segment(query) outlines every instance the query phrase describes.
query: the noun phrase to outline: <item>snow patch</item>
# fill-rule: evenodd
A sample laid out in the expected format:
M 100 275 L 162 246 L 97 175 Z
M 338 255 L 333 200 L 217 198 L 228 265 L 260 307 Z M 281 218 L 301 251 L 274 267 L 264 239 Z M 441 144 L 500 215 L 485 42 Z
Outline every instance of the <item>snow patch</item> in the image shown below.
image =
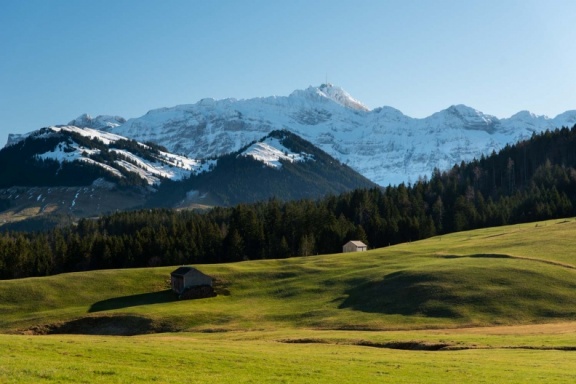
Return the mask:
M 122 136 L 90 128 L 84 128 L 73 126 L 51 126 L 50 129 L 55 132 L 65 131 L 66 132 L 73 132 L 88 138 L 93 139 L 97 139 L 107 145 L 122 139 L 126 140 L 126 138 Z
M 114 162 L 130 172 L 134 172 L 146 180 L 148 184 L 158 184 L 162 178 L 174 180 L 181 180 L 191 175 L 209 171 L 216 165 L 216 160 L 202 161 L 193 159 L 183 156 L 161 151 L 158 152 L 157 161 L 142 158 L 126 150 L 114 148 L 110 148 L 110 152 L 116 153 L 127 159 Z M 62 142 L 56 146 L 54 150 L 38 155 L 39 159 L 52 159 L 61 162 L 84 161 L 101 167 L 119 177 L 123 177 L 122 173 L 117 169 L 109 165 L 95 161 L 89 156 L 99 154 L 101 150 L 85 148 L 75 143 L 70 144 Z M 40 138 L 46 137 L 55 132 L 73 132 L 83 136 L 98 140 L 108 146 L 119 140 L 127 140 L 125 137 L 89 128 L 81 128 L 73 126 L 62 126 L 58 127 L 52 127 L 35 135 Z M 140 147 L 151 149 L 147 145 L 139 143 Z
M 268 167 L 280 169 L 282 165 L 281 161 L 286 161 L 291 163 L 304 161 L 313 159 L 313 156 L 305 153 L 295 153 L 286 148 L 277 138 L 268 137 L 263 141 L 255 143 L 246 149 L 241 155 L 246 157 L 249 156 L 263 163 Z
M 77 118 L 68 123 L 69 126 L 74 126 L 82 128 L 107 129 L 115 127 L 121 125 L 127 121 L 123 118 L 119 116 L 100 115 L 94 118 L 87 114 L 82 114 Z
M 73 199 L 71 203 L 70 209 L 74 208 L 76 204 L 76 201 L 80 193 L 80 190 L 78 190 Z

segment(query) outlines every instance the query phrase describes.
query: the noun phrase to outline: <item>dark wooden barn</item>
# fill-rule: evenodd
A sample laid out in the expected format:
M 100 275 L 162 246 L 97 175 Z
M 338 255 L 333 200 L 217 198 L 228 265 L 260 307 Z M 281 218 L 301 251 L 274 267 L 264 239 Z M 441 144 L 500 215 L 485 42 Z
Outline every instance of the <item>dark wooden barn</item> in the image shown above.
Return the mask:
M 180 295 L 185 291 L 189 289 L 194 287 L 207 286 L 213 286 L 213 278 L 201 272 L 195 268 L 188 266 L 183 266 L 178 268 L 171 273 L 171 287 L 173 291 Z

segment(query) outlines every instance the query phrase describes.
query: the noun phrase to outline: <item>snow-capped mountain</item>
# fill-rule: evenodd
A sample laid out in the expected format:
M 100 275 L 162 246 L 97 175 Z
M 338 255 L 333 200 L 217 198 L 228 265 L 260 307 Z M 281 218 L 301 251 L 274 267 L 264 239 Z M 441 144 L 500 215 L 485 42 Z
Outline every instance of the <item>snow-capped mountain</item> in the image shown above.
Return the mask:
M 68 124 L 80 127 L 95 128 L 143 142 L 156 143 L 175 153 L 196 159 L 212 158 L 237 151 L 274 130 L 283 129 L 290 131 L 309 141 L 338 160 L 348 165 L 369 179 L 381 185 L 415 182 L 421 176 L 430 175 L 434 168 L 446 171 L 455 164 L 498 151 L 506 145 L 531 137 L 532 133 L 576 124 L 576 111 L 568 111 L 553 118 L 538 116 L 524 110 L 508 118 L 500 119 L 464 105 L 455 105 L 425 118 L 412 118 L 391 107 L 383 107 L 370 110 L 339 87 L 329 84 L 295 91 L 288 96 L 276 96 L 243 100 L 229 99 L 220 100 L 203 99 L 194 104 L 152 110 L 143 116 L 127 120 L 116 116 L 99 116 L 95 118 L 83 115 Z M 23 139 L 27 135 L 10 135 L 8 145 Z
M 412 118 L 391 107 L 384 107 L 370 110 L 339 87 L 327 83 L 320 86 L 294 91 L 290 96 L 257 98 L 245 100 L 227 99 L 222 100 L 204 99 L 194 104 L 152 110 L 142 117 L 131 119 L 120 125 L 103 127 L 105 130 L 143 142 L 149 141 L 162 145 L 174 153 L 180 153 L 192 158 L 208 158 L 236 151 L 273 130 L 286 129 L 308 140 L 338 160 L 348 165 L 369 179 L 381 185 L 415 182 L 420 176 L 430 175 L 434 168 L 445 170 L 462 161 L 468 161 L 501 149 L 507 144 L 528 138 L 535 132 L 576 124 L 576 111 L 569 111 L 552 118 L 521 112 L 509 118 L 500 119 L 463 105 L 455 105 L 422 119 Z
M 275 131 L 235 152 L 217 158 L 198 160 L 174 154 L 153 143 L 141 143 L 113 133 L 95 129 L 65 125 L 45 128 L 32 132 L 0 150 L 0 201 L 4 217 L 23 218 L 19 212 L 28 212 L 31 217 L 47 217 L 53 214 L 63 214 L 68 217 L 96 216 L 108 212 L 139 207 L 181 207 L 235 204 L 277 198 L 281 200 L 322 197 L 328 194 L 336 194 L 355 189 L 374 187 L 375 184 L 289 131 Z

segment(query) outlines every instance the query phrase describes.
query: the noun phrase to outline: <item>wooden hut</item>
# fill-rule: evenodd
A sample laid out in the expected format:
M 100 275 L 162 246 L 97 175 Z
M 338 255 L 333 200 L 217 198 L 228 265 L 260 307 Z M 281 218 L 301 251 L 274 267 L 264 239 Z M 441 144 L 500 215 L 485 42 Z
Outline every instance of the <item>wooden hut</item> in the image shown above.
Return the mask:
M 343 253 L 352 252 L 362 252 L 367 250 L 367 245 L 362 242 L 363 241 L 354 240 L 350 241 L 343 245 Z
M 178 294 L 182 294 L 186 290 L 194 287 L 207 286 L 213 286 L 213 278 L 201 272 L 195 268 L 188 266 L 183 266 L 178 268 L 171 273 L 171 286 L 172 290 Z

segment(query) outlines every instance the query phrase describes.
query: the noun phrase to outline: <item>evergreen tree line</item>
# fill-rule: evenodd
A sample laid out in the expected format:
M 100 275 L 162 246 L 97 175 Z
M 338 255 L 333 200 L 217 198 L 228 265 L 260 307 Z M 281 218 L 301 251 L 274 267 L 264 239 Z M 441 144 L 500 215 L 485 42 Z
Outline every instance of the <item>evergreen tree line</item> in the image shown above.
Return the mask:
M 318 200 L 303 200 L 284 202 L 274 199 L 252 204 L 242 204 L 229 208 L 215 208 L 205 212 L 177 211 L 166 209 L 118 213 L 95 220 L 84 219 L 74 226 L 55 229 L 46 233 L 9 233 L 0 235 L 0 278 L 7 279 L 93 269 L 122 268 L 199 263 L 217 263 L 256 259 L 279 258 L 340 252 L 343 244 L 349 240 L 362 240 L 373 248 L 422 239 L 435 235 L 471 229 L 570 216 L 576 215 L 576 125 L 573 129 L 564 128 L 533 135 L 531 139 L 506 147 L 501 151 L 467 163 L 462 163 L 445 172 L 435 170 L 430 178 L 423 178 L 414 184 L 355 190 L 351 192 Z

